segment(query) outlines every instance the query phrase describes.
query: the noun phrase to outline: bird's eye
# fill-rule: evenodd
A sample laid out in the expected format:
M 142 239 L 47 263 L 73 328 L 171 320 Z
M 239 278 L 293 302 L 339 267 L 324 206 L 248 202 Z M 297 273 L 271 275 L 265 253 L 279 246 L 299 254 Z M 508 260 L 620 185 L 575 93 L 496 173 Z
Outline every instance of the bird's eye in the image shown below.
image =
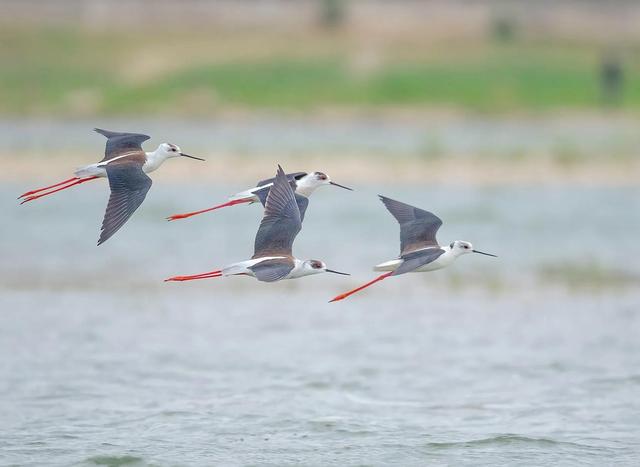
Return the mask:
M 465 250 L 466 249 L 469 249 L 469 246 L 468 245 L 464 245 Z
M 177 151 L 176 148 L 171 148 L 172 153 L 173 152 L 176 152 Z

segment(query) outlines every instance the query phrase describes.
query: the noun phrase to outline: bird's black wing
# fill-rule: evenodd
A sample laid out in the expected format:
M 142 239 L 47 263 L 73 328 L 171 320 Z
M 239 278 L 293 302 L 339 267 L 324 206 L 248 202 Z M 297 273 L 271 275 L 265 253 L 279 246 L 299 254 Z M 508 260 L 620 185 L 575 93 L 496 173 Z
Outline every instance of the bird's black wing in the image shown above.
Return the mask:
M 133 161 L 117 164 L 110 164 L 106 166 L 107 174 L 111 191 L 110 196 L 103 221 L 98 245 L 102 244 L 112 236 L 116 231 L 120 229 L 143 202 L 152 184 L 152 180 L 143 172 L 141 163 Z
M 381 200 L 400 225 L 401 255 L 411 252 L 415 250 L 431 246 L 438 246 L 436 238 L 436 233 L 442 224 L 442 220 L 432 213 L 392 199 L 380 195 Z
M 399 267 L 393 271 L 392 275 L 398 275 L 413 271 L 421 267 L 434 261 L 438 258 L 445 252 L 442 248 L 436 247 L 432 248 L 428 248 L 423 250 L 414 251 L 401 256 L 403 261 Z
M 274 282 L 283 279 L 294 269 L 294 263 L 287 258 L 287 261 L 282 261 L 282 259 L 274 259 L 262 261 L 254 266 L 249 267 L 250 270 L 254 272 L 255 276 L 259 281 L 268 282 Z
M 263 185 L 258 185 L 259 189 L 252 192 L 259 200 L 263 206 L 265 206 L 267 197 L 272 185 L 270 185 L 275 178 L 267 180 L 262 182 L 267 182 L 267 186 L 262 187 L 264 188 L 259 188 L 259 187 Z M 296 180 L 288 177 L 291 187 L 295 194 L 296 188 Z M 302 196 L 297 194 L 296 194 L 296 196 Z
M 300 212 L 301 222 L 303 222 L 307 207 L 308 207 L 309 201 L 307 197 L 294 193 L 297 204 Z M 271 187 L 266 187 L 264 188 L 254 192 L 253 191 L 254 195 L 258 197 L 263 206 L 266 204 L 266 200 Z
M 105 155 L 101 162 L 131 151 L 142 151 L 142 143 L 150 138 L 150 136 L 142 134 L 132 133 L 114 132 L 107 130 L 95 128 L 96 132 L 105 136 L 107 139 L 105 150 Z
M 299 179 L 307 175 L 307 173 L 305 172 L 294 172 L 296 173 L 292 173 L 286 174 L 287 179 L 290 181 L 294 182 Z M 270 178 L 268 179 L 259 181 L 255 186 L 258 187 L 263 186 L 268 184 L 272 184 L 275 180 L 275 178 Z M 294 186 L 294 192 L 295 190 L 295 184 Z
M 298 208 L 299 209 L 301 222 L 305 221 L 304 220 L 305 214 L 309 203 L 309 199 L 306 197 L 295 193 L 295 197 Z
M 279 255 L 291 255 L 292 245 L 302 226 L 300 213 L 294 192 L 281 167 L 278 165 L 278 171 L 273 185 L 269 191 L 266 201 L 264 215 L 255 238 L 254 253 L 254 258 L 259 257 Z
M 270 187 L 265 187 L 258 190 L 252 192 L 259 200 L 264 207 L 266 204 L 267 197 L 269 193 L 270 189 Z

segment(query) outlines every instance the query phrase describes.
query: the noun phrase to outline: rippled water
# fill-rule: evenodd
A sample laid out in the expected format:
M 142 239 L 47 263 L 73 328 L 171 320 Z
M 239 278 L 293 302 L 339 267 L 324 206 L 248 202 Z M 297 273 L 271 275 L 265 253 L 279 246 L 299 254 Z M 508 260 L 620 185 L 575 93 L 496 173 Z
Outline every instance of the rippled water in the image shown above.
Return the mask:
M 352 278 L 324 275 L 266 285 L 244 277 L 167 285 L 161 280 L 169 275 L 202 272 L 249 256 L 260 213 L 258 206 L 241 206 L 181 222 L 163 223 L 163 216 L 215 202 L 239 188 L 155 184 L 141 210 L 111 241 L 95 248 L 107 190 L 103 182 L 18 208 L 13 198 L 27 186 L 9 185 L 0 190 L 3 227 L 0 233 L 2 261 L 0 297 L 0 465 L 356 465 L 637 465 L 640 453 L 640 265 L 637 261 L 640 191 L 636 188 L 516 188 L 468 189 L 407 186 L 361 187 L 354 194 L 326 188 L 314 195 L 295 251 L 299 257 L 319 257 L 336 269 L 351 271 Z M 462 257 L 451 269 L 390 279 L 344 302 L 328 304 L 330 297 L 374 276 L 369 266 L 397 255 L 397 226 L 374 196 L 378 191 L 435 211 L 445 220 L 440 240 L 466 239 L 501 258 Z

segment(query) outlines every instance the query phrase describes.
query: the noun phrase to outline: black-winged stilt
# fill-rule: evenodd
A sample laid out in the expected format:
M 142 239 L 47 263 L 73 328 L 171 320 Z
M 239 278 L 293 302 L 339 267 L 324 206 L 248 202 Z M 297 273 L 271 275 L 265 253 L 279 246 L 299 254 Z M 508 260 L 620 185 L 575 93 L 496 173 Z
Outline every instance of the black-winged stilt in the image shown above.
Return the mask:
M 75 171 L 75 176 L 71 178 L 50 186 L 29 191 L 21 195 L 18 199 L 22 199 L 22 204 L 95 179 L 108 177 L 111 193 L 103 221 L 98 245 L 102 244 L 123 226 L 144 200 L 148 191 L 152 185 L 152 181 L 146 174 L 155 170 L 167 159 L 181 156 L 199 160 L 203 159 L 182 153 L 178 146 L 167 143 L 160 144 L 154 152 L 145 152 L 140 145 L 151 137 L 143 134 L 115 132 L 96 128 L 95 131 L 105 136 L 107 140 L 104 158 L 100 162 L 83 167 Z
M 399 258 L 379 264 L 373 268 L 377 271 L 390 271 L 357 288 L 337 296 L 329 302 L 342 300 L 388 277 L 411 272 L 421 272 L 437 270 L 451 265 L 457 257 L 469 253 L 476 253 L 496 257 L 496 255 L 474 250 L 471 243 L 464 241 L 455 241 L 447 246 L 440 246 L 436 239 L 436 233 L 442 224 L 442 220 L 432 213 L 380 195 L 381 200 L 400 225 L 401 252 Z
M 262 202 L 263 206 L 268 191 L 273 184 L 275 179 L 271 178 L 257 182 L 255 187 L 238 193 L 230 197 L 228 201 L 219 205 L 197 211 L 172 215 L 166 218 L 170 221 L 188 218 L 200 214 L 216 210 L 225 207 L 246 203 Z M 289 180 L 295 193 L 307 198 L 319 187 L 325 185 L 331 185 L 352 191 L 350 188 L 332 181 L 329 176 L 321 172 L 314 172 L 310 173 L 302 172 L 286 174 L 287 180 Z
M 266 198 L 264 215 L 255 238 L 254 251 L 253 257 L 249 260 L 232 264 L 222 269 L 194 275 L 184 276 L 174 276 L 164 281 L 181 281 L 238 275 L 246 275 L 254 277 L 260 281 L 273 282 L 285 279 L 294 279 L 304 276 L 327 272 L 344 275 L 348 274 L 328 269 L 323 261 L 317 260 L 302 260 L 295 258 L 292 254 L 292 246 L 295 238 L 302 228 L 302 218 L 309 202 L 306 197 L 296 194 L 282 168 L 278 166 L 277 174 Z

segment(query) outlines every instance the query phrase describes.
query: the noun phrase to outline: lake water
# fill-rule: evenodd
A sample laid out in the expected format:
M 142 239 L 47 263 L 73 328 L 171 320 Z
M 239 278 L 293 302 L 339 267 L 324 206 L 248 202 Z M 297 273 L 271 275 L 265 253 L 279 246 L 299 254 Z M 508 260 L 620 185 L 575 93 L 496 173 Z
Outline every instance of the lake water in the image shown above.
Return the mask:
M 416 186 L 357 186 L 353 193 L 327 187 L 315 193 L 293 253 L 324 260 L 333 268 L 353 273 L 349 278 L 327 274 L 267 285 L 248 278 L 215 279 L 188 283 L 162 283 L 165 276 L 203 272 L 250 256 L 261 211 L 258 206 L 240 206 L 179 222 L 165 223 L 164 216 L 213 204 L 243 187 L 156 183 L 139 211 L 120 232 L 100 248 L 94 247 L 108 193 L 103 180 L 18 208 L 14 197 L 31 186 L 7 184 L 0 191 L 3 226 L 0 232 L 2 262 L 0 300 L 0 465 L 275 465 L 638 465 L 640 454 L 640 272 L 638 237 L 639 188 L 428 188 Z M 328 304 L 329 298 L 375 276 L 370 266 L 398 254 L 398 227 L 374 195 L 379 192 L 437 212 L 446 222 L 438 235 L 443 243 L 462 238 L 501 258 L 468 255 L 448 270 L 391 278 L 343 302 Z

